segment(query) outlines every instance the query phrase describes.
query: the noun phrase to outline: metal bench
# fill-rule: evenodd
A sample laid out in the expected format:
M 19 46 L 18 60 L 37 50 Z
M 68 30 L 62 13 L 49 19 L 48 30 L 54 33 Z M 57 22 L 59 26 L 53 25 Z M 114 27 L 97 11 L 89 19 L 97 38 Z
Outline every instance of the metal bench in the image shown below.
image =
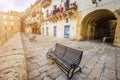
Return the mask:
M 81 67 L 79 67 L 79 65 L 81 61 L 83 53 L 83 51 L 81 51 L 68 47 L 65 46 L 57 43 L 56 44 L 54 48 L 50 48 L 48 51 L 46 56 L 48 57 L 46 58 L 49 58 L 53 60 L 57 63 L 59 68 L 65 73 L 66 73 L 66 74 L 68 78 L 68 80 L 71 80 L 74 73 L 76 73 L 78 71 L 82 72 L 81 71 Z

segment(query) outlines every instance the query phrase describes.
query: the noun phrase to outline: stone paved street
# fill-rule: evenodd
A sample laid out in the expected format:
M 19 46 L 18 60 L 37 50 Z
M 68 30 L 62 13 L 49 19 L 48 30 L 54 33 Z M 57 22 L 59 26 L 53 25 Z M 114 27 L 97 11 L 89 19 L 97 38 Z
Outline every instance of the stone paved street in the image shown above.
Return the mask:
M 10 79 L 11 80 L 15 79 L 26 80 L 26 66 L 27 64 L 28 79 L 29 80 L 67 80 L 67 78 L 65 74 L 61 71 L 55 63 L 55 62 L 51 60 L 46 58 L 46 54 L 49 48 L 54 47 L 55 43 L 60 43 L 73 48 L 84 51 L 84 53 L 81 64 L 80 65 L 82 68 L 82 73 L 79 72 L 74 75 L 72 79 L 73 80 L 120 80 L 120 63 L 119 65 L 120 59 L 120 48 L 111 46 L 111 45 L 99 42 L 93 41 L 72 41 L 65 39 L 59 39 L 46 36 L 34 35 L 31 34 L 27 36 L 27 35 L 22 34 L 22 38 L 23 44 L 22 46 L 21 38 L 19 33 L 17 33 L 5 44 L 1 47 L 0 48 L 0 65 L 1 63 L 0 70 L 0 80 L 6 80 Z M 30 41 L 30 39 L 32 36 L 36 36 L 36 38 L 34 41 Z M 24 52 L 23 50 L 24 48 Z M 26 61 L 25 59 L 26 57 Z
M 80 65 L 82 68 L 82 73 L 79 72 L 74 75 L 72 80 L 120 80 L 120 63 L 119 65 L 120 59 L 120 48 L 111 46 L 111 45 L 99 42 L 93 41 L 72 41 L 65 39 L 59 39 L 46 36 L 35 35 L 36 37 L 37 38 L 33 41 L 28 40 L 33 36 L 32 34 L 28 35 L 26 35 L 22 34 L 22 38 L 24 46 L 25 56 L 27 61 L 27 65 L 28 79 L 31 80 L 67 80 L 67 78 L 64 74 L 58 67 L 55 63 L 55 62 L 51 60 L 46 58 L 46 54 L 49 48 L 54 47 L 55 43 L 60 43 L 65 45 L 79 50 L 83 50 L 84 51 L 82 61 Z
M 0 80 L 27 80 L 26 64 L 26 59 L 25 59 L 23 47 L 21 39 L 20 33 L 15 34 L 12 38 L 11 38 L 1 47 L 0 48 Z

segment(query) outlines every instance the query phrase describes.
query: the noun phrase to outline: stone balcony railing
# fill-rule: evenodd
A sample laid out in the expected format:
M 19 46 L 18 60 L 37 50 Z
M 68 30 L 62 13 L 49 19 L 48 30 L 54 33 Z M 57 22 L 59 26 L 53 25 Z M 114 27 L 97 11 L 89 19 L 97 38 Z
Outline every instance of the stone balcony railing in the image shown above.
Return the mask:
M 40 21 L 40 17 L 39 16 L 35 16 L 37 17 L 27 19 L 26 22 L 26 24 L 30 25 L 29 24 L 39 23 Z
M 51 0 L 42 0 L 42 7 L 44 8 L 48 7 L 51 3 Z
M 50 15 L 43 20 L 46 21 L 51 21 L 49 22 L 54 21 L 64 19 L 69 17 L 70 19 L 74 14 L 75 12 L 76 14 L 76 10 L 74 9 L 70 9 L 64 12 L 55 14 L 56 15 Z
M 77 5 L 75 1 L 74 3 L 70 4 L 70 6 L 66 8 L 65 6 L 63 7 L 61 6 L 53 10 L 50 11 L 52 12 L 48 12 L 48 10 L 45 18 L 44 16 L 43 22 L 46 21 L 54 21 L 64 19 L 69 17 L 69 18 L 73 16 L 77 11 Z M 64 9 L 65 11 L 63 11 Z M 66 9 L 67 10 L 65 10 L 65 9 Z

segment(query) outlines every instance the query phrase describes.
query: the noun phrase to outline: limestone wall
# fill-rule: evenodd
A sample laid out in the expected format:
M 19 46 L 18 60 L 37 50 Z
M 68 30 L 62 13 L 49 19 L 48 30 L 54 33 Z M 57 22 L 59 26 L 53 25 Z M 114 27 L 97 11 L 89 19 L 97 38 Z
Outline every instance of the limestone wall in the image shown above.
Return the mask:
M 16 15 L 12 13 L 6 12 L 0 12 L 0 46 L 1 46 L 10 38 L 16 33 L 19 31 L 20 25 L 20 16 Z
M 97 2 L 98 3 L 94 4 L 93 5 L 92 0 L 85 0 L 87 1 L 81 0 L 77 0 L 79 5 L 78 6 L 79 11 L 82 11 L 82 18 L 83 18 L 89 13 L 95 10 L 100 9 L 107 9 L 113 12 L 114 11 L 120 8 L 120 4 L 119 6 L 120 0 L 100 0 L 102 1 L 96 0 Z
M 27 80 L 26 64 L 26 60 L 25 60 L 23 48 L 21 40 L 20 33 L 15 34 L 7 43 L 6 43 L 1 47 L 0 48 L 0 80 Z
M 112 45 L 119 46 L 120 46 L 120 14 L 116 13 L 117 21 L 117 23 L 115 35 L 114 44 Z M 119 11 L 120 13 L 120 10 Z
M 72 39 L 76 37 L 76 27 L 77 26 L 76 23 L 77 23 L 77 20 L 70 20 L 69 18 L 68 23 L 66 23 L 66 20 L 62 20 L 62 21 L 57 21 L 58 22 L 52 23 L 52 22 L 47 22 L 47 24 L 44 24 L 44 26 L 41 27 L 41 30 L 42 30 L 42 35 L 47 35 L 46 33 L 46 27 L 48 27 L 48 35 L 54 37 L 54 26 L 56 26 L 57 30 L 56 31 L 57 31 L 56 36 L 57 38 L 64 38 L 64 26 L 70 26 L 70 32 L 69 33 L 70 34 L 70 39 Z M 43 31 L 44 28 L 44 31 Z M 44 33 L 43 33 L 44 32 Z

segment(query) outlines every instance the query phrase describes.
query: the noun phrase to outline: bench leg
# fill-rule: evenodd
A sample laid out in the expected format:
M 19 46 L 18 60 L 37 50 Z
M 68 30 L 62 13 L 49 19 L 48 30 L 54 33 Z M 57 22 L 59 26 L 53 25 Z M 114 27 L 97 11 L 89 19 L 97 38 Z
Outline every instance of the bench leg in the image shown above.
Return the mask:
M 82 73 L 82 69 L 79 65 L 78 68 L 74 70 L 74 73 L 72 74 L 76 74 L 78 72 Z
M 82 69 L 79 65 L 78 67 L 79 69 L 77 70 L 79 71 L 75 71 L 76 74 L 76 72 L 80 71 L 78 72 L 82 73 Z
M 48 60 L 50 58 L 49 53 L 50 52 L 47 52 L 46 57 Z
M 82 70 L 80 66 L 79 69 L 80 73 L 82 73 Z
M 68 73 L 68 80 L 71 80 L 74 73 L 74 69 L 71 69 Z
M 47 59 L 51 59 L 50 56 L 51 58 L 50 53 L 50 51 L 49 53 L 48 51 L 46 55 Z

